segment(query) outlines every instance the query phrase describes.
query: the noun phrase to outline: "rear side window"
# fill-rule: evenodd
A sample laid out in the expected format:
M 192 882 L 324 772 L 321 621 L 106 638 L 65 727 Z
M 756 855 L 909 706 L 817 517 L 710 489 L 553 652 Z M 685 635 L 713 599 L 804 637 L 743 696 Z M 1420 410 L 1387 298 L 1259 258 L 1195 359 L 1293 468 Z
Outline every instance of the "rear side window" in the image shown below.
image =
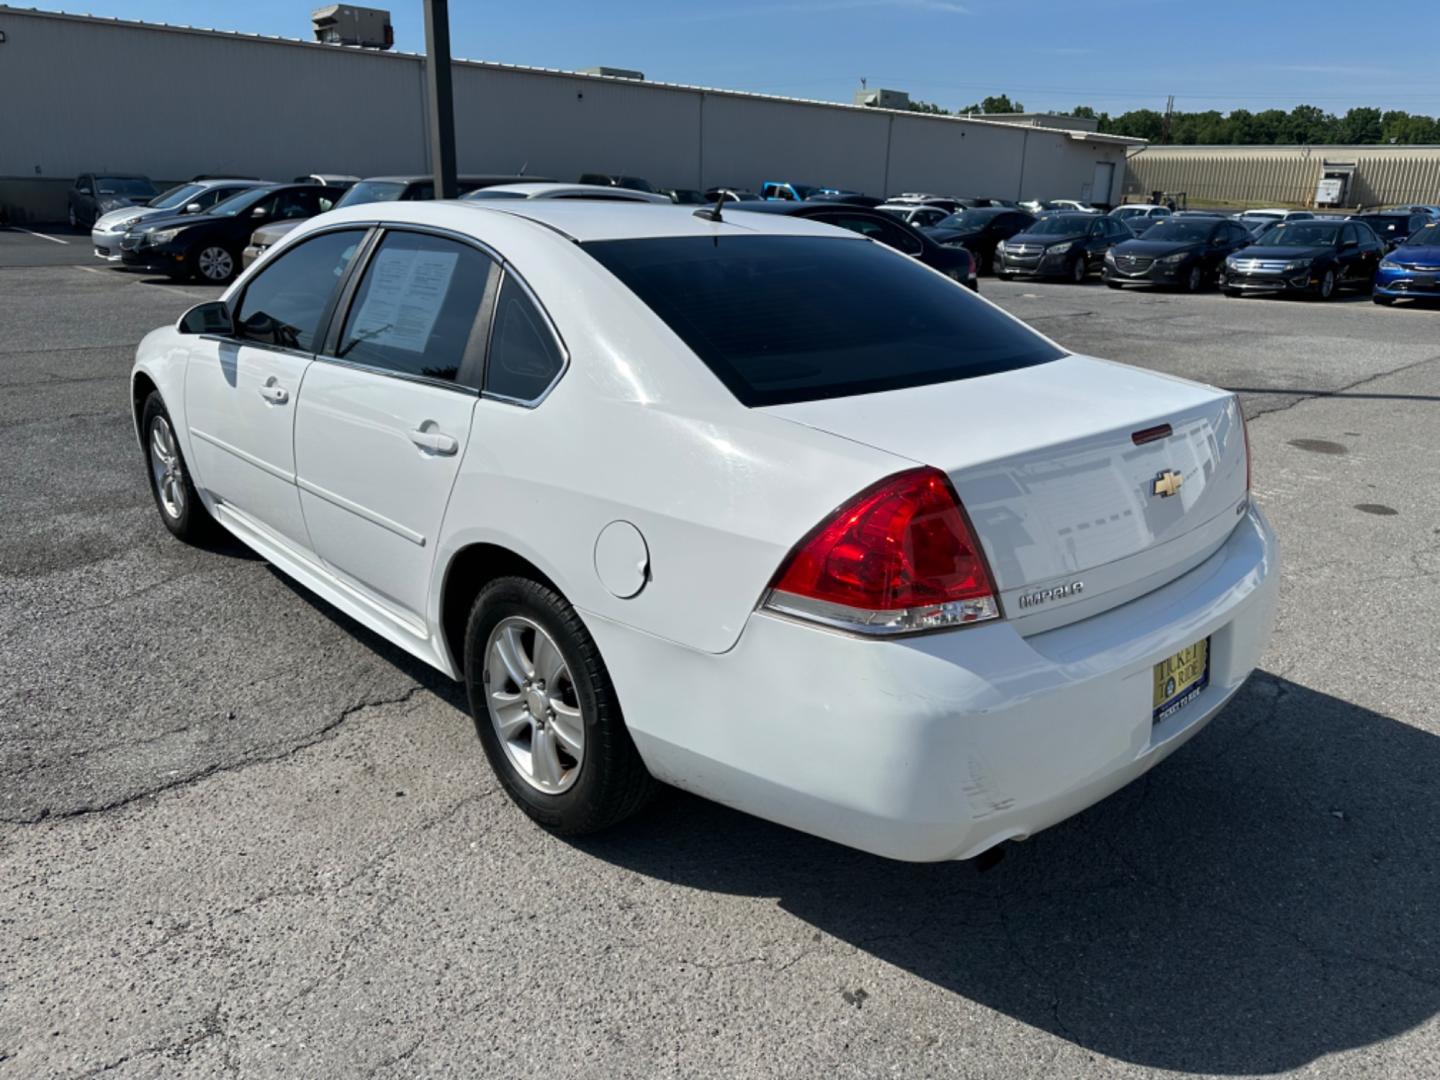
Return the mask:
M 1002 372 L 1054 360 L 1065 354 L 1025 326 L 972 295 L 970 291 L 885 248 L 844 238 L 753 235 L 596 241 L 582 245 L 670 327 L 744 405 L 755 407 L 852 395 L 952 381 Z
M 366 268 L 347 317 L 337 357 L 393 373 L 452 382 L 460 381 L 461 368 L 477 367 L 484 340 L 483 320 L 477 319 L 495 263 L 488 255 L 466 244 L 426 234 L 398 231 L 387 233 Z
M 309 352 L 315 349 L 315 340 L 323 315 L 342 276 L 365 234 L 363 230 L 346 230 L 321 235 L 302 242 L 279 255 L 255 276 L 246 289 L 238 309 L 237 336 L 250 341 Z
M 564 358 L 546 321 L 523 287 L 508 275 L 502 284 L 496 305 L 484 386 L 486 393 L 525 402 L 534 401 L 546 391 L 564 366 Z

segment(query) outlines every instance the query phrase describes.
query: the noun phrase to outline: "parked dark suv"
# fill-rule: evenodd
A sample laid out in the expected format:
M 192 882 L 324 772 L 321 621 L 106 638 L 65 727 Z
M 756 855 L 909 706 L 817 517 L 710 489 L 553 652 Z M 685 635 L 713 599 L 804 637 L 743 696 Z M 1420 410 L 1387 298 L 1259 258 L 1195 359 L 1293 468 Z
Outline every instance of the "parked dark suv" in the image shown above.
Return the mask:
M 1226 258 L 1251 242 L 1250 234 L 1240 223 L 1229 219 L 1173 216 L 1159 221 L 1148 229 L 1143 236 L 1123 242 L 1105 254 L 1103 276 L 1107 285 L 1117 289 L 1130 284 L 1177 286 L 1191 293 L 1216 280 Z
M 997 271 L 1002 279 L 1013 275 L 1060 278 L 1081 284 L 1094 270 L 1101 268 L 1106 251 L 1118 244 L 1133 239 L 1130 229 L 1119 219 L 1105 215 L 1078 213 L 1059 213 L 1041 217 L 1025 230 L 999 246 L 1000 259 Z

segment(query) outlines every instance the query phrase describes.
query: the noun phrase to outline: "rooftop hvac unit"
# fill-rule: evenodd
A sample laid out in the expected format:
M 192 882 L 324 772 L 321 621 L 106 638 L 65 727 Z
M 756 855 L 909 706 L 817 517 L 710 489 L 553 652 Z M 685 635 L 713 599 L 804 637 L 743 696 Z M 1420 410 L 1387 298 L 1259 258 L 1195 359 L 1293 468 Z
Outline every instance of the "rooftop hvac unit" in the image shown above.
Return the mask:
M 316 40 L 323 43 L 387 50 L 394 46 L 394 35 L 389 10 L 334 4 L 312 11 L 312 19 Z

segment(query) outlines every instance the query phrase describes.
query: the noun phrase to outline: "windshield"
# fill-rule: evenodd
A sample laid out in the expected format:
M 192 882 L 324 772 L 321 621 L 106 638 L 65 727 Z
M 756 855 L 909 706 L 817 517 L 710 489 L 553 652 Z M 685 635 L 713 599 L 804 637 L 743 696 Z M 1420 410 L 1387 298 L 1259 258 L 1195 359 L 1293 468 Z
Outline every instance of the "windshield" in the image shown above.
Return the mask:
M 336 204 L 336 208 L 374 202 L 396 201 L 400 199 L 406 188 L 405 182 L 389 181 L 362 181 L 349 188 Z
M 192 183 L 178 185 L 157 196 L 149 201 L 148 206 L 153 208 L 168 209 L 186 204 L 190 199 L 204 190 L 202 185 Z
M 150 181 L 143 178 L 113 178 L 99 177 L 96 182 L 99 193 L 120 196 L 133 199 L 148 200 L 154 197 L 157 193 Z
M 1115 210 L 1113 216 L 1123 220 L 1136 217 L 1149 216 L 1151 211 L 1147 208 L 1130 207 L 1132 208 L 1122 208 Z
M 1410 215 L 1406 214 L 1395 215 L 1381 214 L 1371 214 L 1369 215 L 1357 215 L 1352 220 L 1361 221 L 1368 225 L 1378 234 L 1382 237 L 1391 236 L 1407 232 Z
M 936 228 L 949 229 L 959 229 L 976 230 L 981 229 L 1001 214 L 1007 211 L 1003 208 L 980 208 L 962 210 L 952 214 L 940 221 Z
M 1090 215 L 1059 214 L 1039 219 L 1025 230 L 1030 235 L 1080 235 L 1087 232 L 1090 224 L 1097 219 Z
M 268 189 L 261 188 L 248 190 L 237 194 L 216 204 L 208 213 L 213 215 L 231 217 L 237 216 L 250 208 Z
M 1144 232 L 1144 238 L 1148 241 L 1183 243 L 1196 243 L 1205 242 L 1214 228 L 1213 220 L 1177 220 L 1170 218 L 1160 221 Z
M 1410 235 L 1406 241 L 1405 246 L 1410 247 L 1440 247 L 1440 223 L 1432 223 L 1424 226 L 1414 234 Z
M 1340 231 L 1340 225 L 1310 221 L 1295 222 L 1278 224 L 1265 232 L 1258 240 L 1259 246 L 1300 247 L 1333 246 Z
M 882 246 L 848 239 L 807 236 L 746 235 L 673 237 L 589 242 L 582 246 L 668 325 L 744 405 L 755 407 L 860 394 L 953 381 L 1016 369 L 1057 359 L 1064 353 L 1022 324 L 955 283 Z

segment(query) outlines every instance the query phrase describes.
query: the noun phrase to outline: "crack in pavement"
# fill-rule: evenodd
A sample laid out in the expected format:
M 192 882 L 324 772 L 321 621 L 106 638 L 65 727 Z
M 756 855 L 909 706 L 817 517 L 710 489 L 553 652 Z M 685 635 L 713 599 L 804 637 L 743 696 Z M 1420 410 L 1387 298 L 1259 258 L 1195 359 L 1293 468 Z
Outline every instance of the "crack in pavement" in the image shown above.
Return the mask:
M 396 697 L 361 701 L 345 708 L 336 717 L 302 740 L 272 753 L 265 752 L 276 748 L 274 744 L 234 762 L 217 762 L 186 776 L 179 777 L 156 786 L 94 806 L 86 806 L 55 813 L 47 808 L 37 815 L 21 818 L 0 818 L 0 823 L 22 826 L 33 826 L 48 822 L 107 813 L 168 792 L 198 783 L 213 776 L 242 771 L 251 767 L 285 760 L 329 739 L 344 722 L 358 712 L 371 708 L 406 703 L 416 694 L 428 688 L 418 683 Z
M 1440 360 L 1440 355 L 1420 359 L 1383 372 L 1370 375 L 1351 383 L 1332 389 L 1308 391 L 1295 391 L 1295 400 L 1269 408 L 1255 408 L 1246 418 L 1255 421 L 1262 417 L 1288 411 L 1302 404 L 1332 397 L 1337 397 L 1376 381 L 1409 372 L 1423 366 Z M 1237 394 L 1272 393 L 1276 392 L 1260 388 L 1239 389 L 1224 387 L 1231 392 Z

